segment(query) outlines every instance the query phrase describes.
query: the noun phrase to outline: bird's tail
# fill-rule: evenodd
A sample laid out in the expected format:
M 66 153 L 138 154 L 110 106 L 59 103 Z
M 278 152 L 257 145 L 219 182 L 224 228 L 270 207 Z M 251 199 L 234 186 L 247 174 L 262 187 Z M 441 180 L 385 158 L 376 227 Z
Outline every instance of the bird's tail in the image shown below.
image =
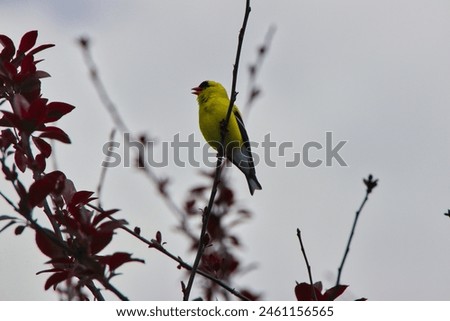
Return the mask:
M 234 148 L 229 156 L 234 165 L 235 165 L 244 173 L 248 183 L 249 189 L 252 196 L 255 190 L 261 190 L 262 188 L 261 184 L 257 181 L 254 165 L 253 159 L 249 145 L 247 148 L 241 147 L 243 148 Z
M 246 176 L 249 188 L 251 195 L 253 195 L 255 190 L 261 190 L 262 188 L 262 187 L 258 180 L 257 181 L 256 175 L 248 175 Z

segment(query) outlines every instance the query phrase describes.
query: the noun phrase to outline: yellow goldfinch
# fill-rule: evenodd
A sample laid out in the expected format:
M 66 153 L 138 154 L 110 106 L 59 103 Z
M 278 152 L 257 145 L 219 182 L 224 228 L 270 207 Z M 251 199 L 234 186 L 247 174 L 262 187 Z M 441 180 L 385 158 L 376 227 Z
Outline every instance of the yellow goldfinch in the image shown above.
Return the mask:
M 197 99 L 199 106 L 199 122 L 201 131 L 205 139 L 211 147 L 217 150 L 221 142 L 221 123 L 226 117 L 230 101 L 225 89 L 220 83 L 212 81 L 204 81 L 197 87 L 192 88 L 192 93 L 198 96 Z M 236 105 L 234 105 L 231 113 L 225 138 L 225 156 L 245 174 L 251 194 L 253 194 L 256 189 L 261 190 L 262 188 L 256 177 L 255 169 L 248 136 L 240 113 Z

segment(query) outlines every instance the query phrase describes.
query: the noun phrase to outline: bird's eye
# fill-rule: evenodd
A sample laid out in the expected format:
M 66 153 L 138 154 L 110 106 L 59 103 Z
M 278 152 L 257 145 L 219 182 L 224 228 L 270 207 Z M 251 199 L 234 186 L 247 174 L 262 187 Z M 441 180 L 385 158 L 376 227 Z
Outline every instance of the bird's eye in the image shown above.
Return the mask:
M 209 85 L 208 81 L 204 81 L 198 86 L 203 89 L 209 87 Z

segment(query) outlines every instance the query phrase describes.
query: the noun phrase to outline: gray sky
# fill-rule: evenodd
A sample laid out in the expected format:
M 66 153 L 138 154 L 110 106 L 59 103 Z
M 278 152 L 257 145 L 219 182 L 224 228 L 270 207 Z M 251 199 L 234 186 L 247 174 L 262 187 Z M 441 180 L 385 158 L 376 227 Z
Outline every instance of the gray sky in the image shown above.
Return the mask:
M 238 286 L 247 286 L 263 293 L 267 300 L 294 300 L 295 281 L 307 281 L 308 277 L 296 236 L 296 227 L 301 229 L 315 280 L 322 280 L 326 288 L 333 286 L 355 213 L 365 195 L 362 178 L 371 173 L 380 180 L 362 214 L 341 281 L 350 285 L 346 299 L 366 297 L 372 300 L 448 300 L 450 220 L 441 214 L 450 206 L 450 152 L 448 148 L 450 89 L 450 2 L 437 0 L 297 1 L 278 1 L 254 0 L 242 55 L 237 104 L 242 107 L 246 97 L 248 77 L 246 67 L 256 58 L 256 50 L 271 25 L 276 26 L 276 34 L 257 82 L 264 91 L 246 120 L 251 140 L 261 143 L 268 132 L 276 142 L 293 141 L 293 149 L 284 157 L 274 157 L 276 168 L 259 163 L 257 173 L 263 189 L 251 197 L 241 173 L 234 168 L 230 172 L 241 203 L 254 211 L 254 217 L 238 229 L 244 246 L 240 255 L 246 263 L 258 262 L 258 268 L 236 280 Z M 56 147 L 57 158 L 62 170 L 75 180 L 78 189 L 95 190 L 103 158 L 101 149 L 108 137 L 112 124 L 90 82 L 75 39 L 86 34 L 93 40 L 93 53 L 107 88 L 128 125 L 136 132 L 146 132 L 162 141 L 171 141 L 176 133 L 186 139 L 191 132 L 203 144 L 197 121 L 197 104 L 189 89 L 206 79 L 221 81 L 229 90 L 238 32 L 242 21 L 244 1 L 86 1 L 68 2 L 48 1 L 1 1 L 0 30 L 17 43 L 24 32 L 35 29 L 39 31 L 38 43 L 55 43 L 56 47 L 42 53 L 42 67 L 53 76 L 43 81 L 43 94 L 51 100 L 71 103 L 78 108 L 58 124 L 72 137 L 73 145 Z M 170 251 L 188 260 L 186 239 L 174 232 L 175 219 L 156 194 L 154 187 L 133 169 L 117 168 L 109 171 L 103 202 L 105 207 L 123 209 L 118 215 L 141 227 L 146 236 L 151 237 L 160 229 Z M 48 275 L 35 275 L 48 259 L 35 247 L 31 230 L 18 237 L 9 230 L 0 234 L 0 300 L 53 300 L 57 295 L 42 288 Z M 145 265 L 131 263 L 121 269 L 122 275 L 112 281 L 133 300 L 181 300 L 179 281 L 186 278 L 170 260 L 126 235 L 120 235 L 109 250 L 126 250 L 147 261 Z M 340 153 L 349 166 L 285 168 L 284 163 L 307 142 L 316 141 L 324 145 L 327 130 L 332 132 L 334 141 L 347 140 Z M 196 167 L 178 168 L 172 164 L 167 168 L 156 169 L 159 175 L 172 177 L 170 192 L 181 202 L 190 186 L 201 181 Z M 1 214 L 11 214 L 11 209 L 0 203 Z M 324 157 L 323 150 L 311 153 L 312 157 Z

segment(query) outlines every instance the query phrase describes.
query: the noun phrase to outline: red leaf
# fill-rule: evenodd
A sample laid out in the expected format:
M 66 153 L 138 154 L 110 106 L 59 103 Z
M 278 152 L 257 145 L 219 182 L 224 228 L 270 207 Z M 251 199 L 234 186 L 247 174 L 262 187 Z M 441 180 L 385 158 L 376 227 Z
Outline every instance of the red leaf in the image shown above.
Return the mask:
M 46 158 L 50 157 L 52 150 L 51 145 L 42 139 L 38 137 L 32 137 L 32 139 L 35 145 L 39 150 Z
M 328 301 L 333 301 L 338 297 L 345 291 L 348 286 L 349 285 L 337 285 L 327 290 L 324 294 L 324 295 Z
M 43 270 L 36 272 L 36 276 L 37 275 L 44 273 L 54 272 L 58 271 L 59 272 L 64 271 L 60 268 L 54 268 L 50 269 Z M 52 263 L 52 260 L 48 261 L 44 263 L 48 264 Z
M 52 102 L 47 105 L 47 114 L 45 122 L 53 122 L 58 120 L 63 116 L 71 112 L 75 107 L 69 104 L 61 102 Z
M 4 62 L 3 63 L 3 67 L 0 71 L 2 76 L 8 79 L 13 79 L 17 74 L 17 67 L 11 63 L 6 61 Z M 0 56 L 1 58 L 1 53 Z
M 217 272 L 221 268 L 223 261 L 216 253 L 211 253 L 213 254 L 204 255 L 201 262 L 203 267 L 212 272 Z
M 13 41 L 8 37 L 4 35 L 0 35 L 0 44 L 3 45 L 4 49 L 0 52 L 0 60 L 7 62 L 11 60 L 15 53 L 15 49 Z
M 19 46 L 18 51 L 22 52 L 26 52 L 32 48 L 35 44 L 37 39 L 38 33 L 38 31 L 34 30 L 26 33 L 22 38 Z
M 54 239 L 58 239 L 57 238 L 53 231 L 46 229 L 41 230 L 36 230 L 35 240 L 38 247 L 43 254 L 51 258 L 65 257 L 64 256 L 64 252 L 61 247 L 60 247 L 53 242 L 50 238 Z
M 41 45 L 32 50 L 27 54 L 29 55 L 33 55 L 48 48 L 54 47 L 56 45 L 52 44 L 43 44 L 45 45 Z
M 132 258 L 130 253 L 121 252 L 117 252 L 110 256 L 108 256 L 107 264 L 108 264 L 110 270 L 113 271 L 125 263 L 133 261 L 138 262 L 144 263 L 144 261 L 140 259 L 138 259 Z
M 195 199 L 190 199 L 192 200 L 187 200 L 185 203 L 184 208 L 187 213 L 191 215 L 197 213 L 197 208 L 194 208 L 194 206 L 196 203 Z
M 119 209 L 111 209 L 113 210 L 104 211 L 102 212 L 93 219 L 93 223 L 94 227 L 96 225 L 104 219 L 119 211 Z
M 52 264 L 55 266 L 60 266 L 55 268 L 38 272 L 37 274 L 46 272 L 50 272 L 61 271 L 61 268 L 65 268 L 70 266 L 70 267 L 74 265 L 75 258 L 68 257 L 66 256 L 67 257 L 62 257 L 50 259 L 50 260 L 44 263 L 48 264 Z
M 317 289 L 321 292 L 322 292 L 323 286 L 321 281 L 316 282 L 314 283 L 314 287 Z
M 58 171 L 54 171 L 47 174 L 43 177 L 32 184 L 29 189 L 29 201 L 31 208 L 41 203 L 50 193 L 57 192 L 57 193 L 61 192 L 64 186 L 65 177 L 64 173 Z
M 295 288 L 295 294 L 298 301 L 311 301 L 315 300 L 314 295 L 313 297 L 313 289 L 315 293 L 318 301 L 322 301 L 323 297 L 319 290 L 315 286 L 313 287 L 308 283 L 302 282 L 304 283 L 297 284 Z
M 93 239 L 91 245 L 91 252 L 94 256 L 96 254 L 106 247 L 111 241 L 113 236 L 113 232 L 108 232 L 110 233 L 97 233 Z
M 120 228 L 125 225 L 128 224 L 127 221 L 122 219 L 123 220 L 118 220 L 110 221 L 103 223 L 97 228 L 97 231 L 100 233 L 106 233 L 113 232 L 115 229 Z
M 16 227 L 14 233 L 16 234 L 14 235 L 18 235 L 22 234 L 22 233 L 26 227 L 27 226 L 21 225 L 20 225 Z
M 80 205 L 84 205 L 88 203 L 91 199 L 90 196 L 94 194 L 94 192 L 88 191 L 79 191 L 75 193 L 74 193 L 72 197 L 70 202 L 70 206 L 74 206 L 75 207 Z
M 0 132 L 0 146 L 6 149 L 13 144 L 17 143 L 16 142 L 16 138 L 12 131 L 9 129 L 5 129 Z
M 34 74 L 35 78 L 38 78 L 39 79 L 51 77 L 51 75 L 50 74 L 46 72 L 41 70 L 37 70 Z
M 35 130 L 37 125 L 42 124 L 44 121 L 46 114 L 46 104 L 48 100 L 46 99 L 37 99 L 33 101 L 29 107 L 28 112 L 24 113 L 23 117 L 21 118 L 28 120 L 30 124 L 28 130 L 31 132 Z
M 28 159 L 21 149 L 16 149 L 14 156 L 15 163 L 21 172 L 25 172 L 25 171 L 27 167 Z
M 55 273 L 48 278 L 45 284 L 45 290 L 47 290 L 51 287 L 53 286 L 54 290 L 58 284 L 63 281 L 67 279 L 69 275 L 69 272 L 63 271 L 65 272 L 61 272 Z
M 10 112 L 1 110 L 0 112 L 4 113 L 3 114 L 3 116 L 0 120 L 0 126 L 9 127 L 21 128 L 21 122 L 20 118 L 16 115 Z
M 233 204 L 234 202 L 234 195 L 232 190 L 228 188 L 224 187 L 223 186 L 220 190 L 219 194 L 215 201 L 216 204 L 220 204 L 224 203 L 229 206 Z
M 41 154 L 36 155 L 35 160 L 35 169 L 41 173 L 45 171 L 46 165 L 46 160 L 44 155 L 40 153 Z
M 22 119 L 27 115 L 30 108 L 30 104 L 25 97 L 19 94 L 15 94 L 13 100 L 12 107 L 14 114 L 18 116 L 21 120 Z
M 33 101 L 41 96 L 41 84 L 40 80 L 36 77 L 30 76 L 31 77 L 26 77 L 26 79 L 22 82 L 21 83 L 18 89 L 22 94 L 28 101 Z
M 71 142 L 69 137 L 64 131 L 57 127 L 49 126 L 41 130 L 43 133 L 38 137 L 45 138 L 55 139 L 65 143 L 70 144 Z
M 34 56 L 28 55 L 26 56 L 25 56 L 21 63 L 20 73 L 21 75 L 25 75 L 33 73 L 36 71 L 36 68 L 33 57 Z

